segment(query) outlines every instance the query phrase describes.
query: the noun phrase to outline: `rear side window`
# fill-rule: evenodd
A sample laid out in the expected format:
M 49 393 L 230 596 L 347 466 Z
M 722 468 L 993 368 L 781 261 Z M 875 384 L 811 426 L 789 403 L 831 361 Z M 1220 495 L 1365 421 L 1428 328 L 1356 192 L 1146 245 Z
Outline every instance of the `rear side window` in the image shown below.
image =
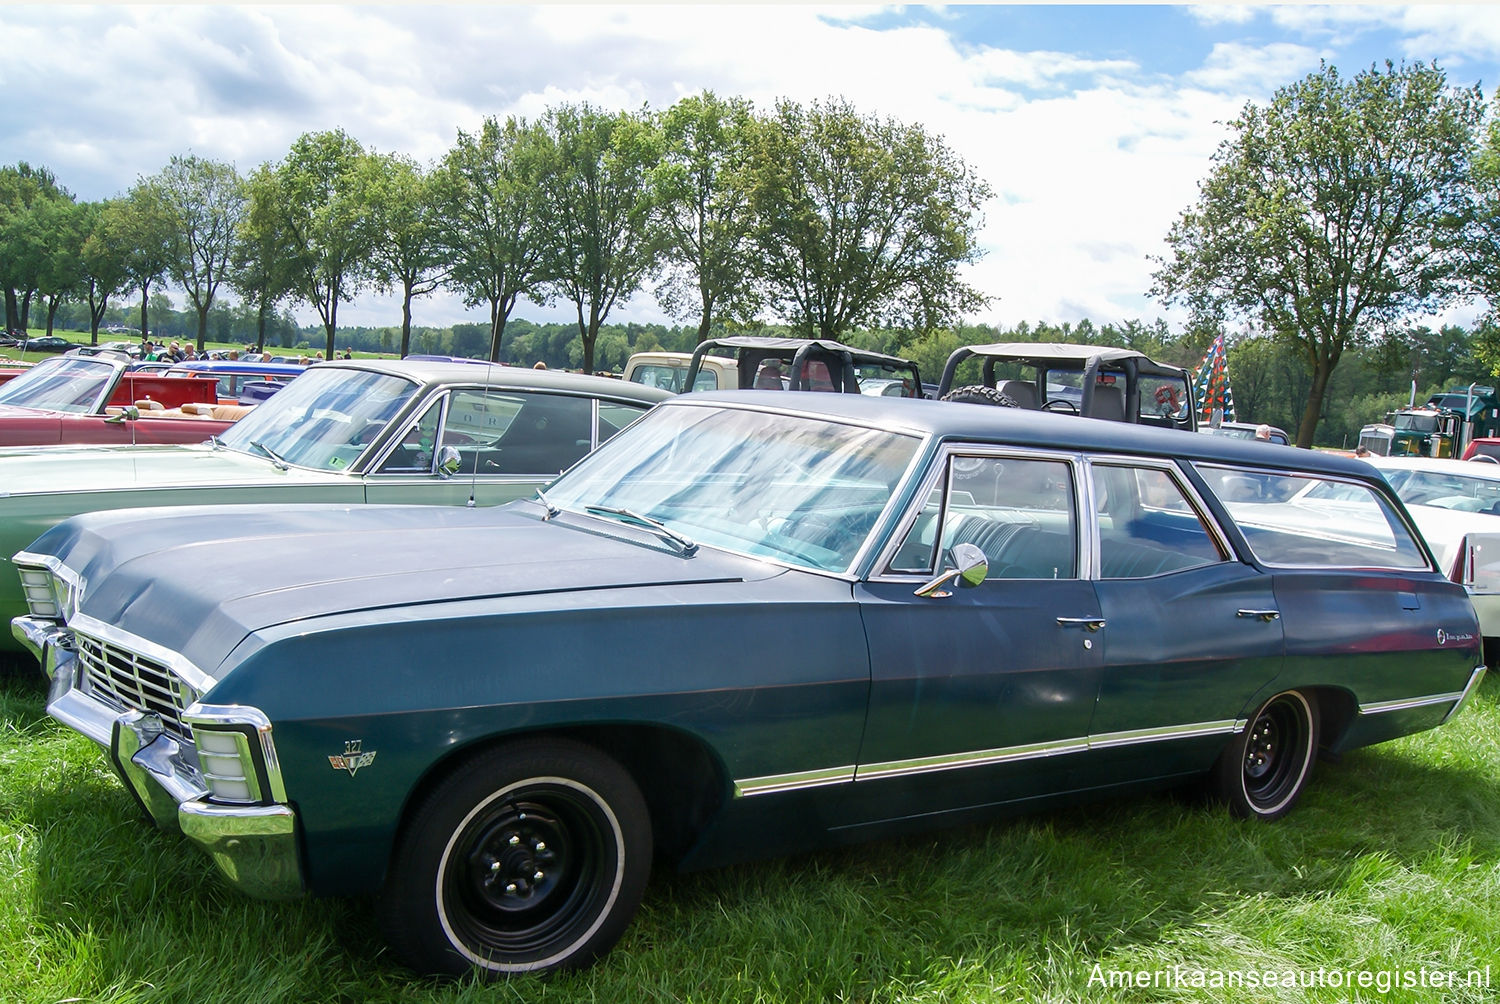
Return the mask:
M 1092 465 L 1101 578 L 1144 578 L 1227 560 L 1209 528 L 1177 482 L 1165 469 L 1111 463 Z
M 1418 544 L 1383 494 L 1372 487 L 1359 482 L 1280 472 L 1202 465 L 1197 468 L 1212 491 L 1230 513 L 1256 558 L 1265 564 L 1278 566 L 1422 569 L 1429 567 Z

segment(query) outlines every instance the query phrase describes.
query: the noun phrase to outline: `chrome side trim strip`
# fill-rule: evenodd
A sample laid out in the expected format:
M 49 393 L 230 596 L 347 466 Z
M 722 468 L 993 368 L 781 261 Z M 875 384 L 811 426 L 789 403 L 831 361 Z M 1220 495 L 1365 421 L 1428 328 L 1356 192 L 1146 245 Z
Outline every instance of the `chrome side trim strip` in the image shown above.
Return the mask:
M 1245 720 L 1223 720 L 1211 722 L 1133 730 L 1016 746 L 947 754 L 903 760 L 763 777 L 734 782 L 734 797 L 741 797 L 805 789 L 853 781 L 861 782 L 983 766 L 1170 740 L 1186 739 L 1243 732 Z
M 1464 698 L 1466 691 L 1424 696 L 1358 705 L 1360 715 L 1377 714 L 1411 709 L 1459 701 Z
M 852 781 L 855 777 L 855 767 L 853 765 L 780 775 L 773 775 L 734 781 L 734 798 L 764 794 L 813 788 Z
M 1472 670 L 1471 677 L 1461 696 L 1440 724 L 1445 724 L 1455 716 L 1467 703 L 1482 682 L 1486 674 L 1487 666 L 1481 665 Z
M 914 775 L 937 771 L 982 766 L 1014 761 L 1069 754 L 1086 751 L 1089 745 L 1087 738 L 1078 738 L 972 752 L 950 754 L 860 766 L 857 770 L 855 780 L 862 781 Z
M 1103 734 L 1089 737 L 1088 744 L 1089 749 L 1099 749 L 1147 743 L 1165 740 L 1194 738 L 1224 734 L 1232 734 L 1243 730 L 1243 724 L 1235 720 L 1220 721 L 1180 726 L 1171 726 Z

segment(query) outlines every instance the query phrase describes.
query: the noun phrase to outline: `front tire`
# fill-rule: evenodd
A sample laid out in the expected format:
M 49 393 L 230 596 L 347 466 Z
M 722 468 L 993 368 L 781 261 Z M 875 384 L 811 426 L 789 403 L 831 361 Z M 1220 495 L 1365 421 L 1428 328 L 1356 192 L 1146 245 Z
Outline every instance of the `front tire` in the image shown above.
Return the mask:
M 1311 772 L 1317 748 L 1317 718 L 1313 702 L 1299 691 L 1288 691 L 1272 697 L 1255 712 L 1244 731 L 1237 735 L 1221 756 L 1215 770 L 1213 786 L 1216 794 L 1237 817 L 1273 820 L 1285 815 L 1295 805 Z
M 607 951 L 620 937 L 640 904 L 650 870 L 652 837 L 648 812 L 638 787 L 623 768 L 591 747 L 568 740 L 552 739 L 499 746 L 470 760 L 426 794 L 416 805 L 397 843 L 379 909 L 380 925 L 395 957 L 420 972 L 460 974 L 476 967 L 487 979 L 517 973 L 583 968 Z

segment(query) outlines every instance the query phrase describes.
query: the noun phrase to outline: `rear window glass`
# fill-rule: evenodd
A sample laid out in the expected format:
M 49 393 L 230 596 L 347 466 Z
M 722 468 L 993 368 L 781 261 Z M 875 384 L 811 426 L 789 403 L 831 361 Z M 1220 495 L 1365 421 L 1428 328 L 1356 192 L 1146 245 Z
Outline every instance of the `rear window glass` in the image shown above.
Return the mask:
M 1257 559 L 1268 565 L 1314 567 L 1358 567 L 1406 569 L 1429 567 L 1418 544 L 1384 495 L 1365 483 L 1308 475 L 1203 465 L 1198 467 L 1209 487 L 1232 516 Z

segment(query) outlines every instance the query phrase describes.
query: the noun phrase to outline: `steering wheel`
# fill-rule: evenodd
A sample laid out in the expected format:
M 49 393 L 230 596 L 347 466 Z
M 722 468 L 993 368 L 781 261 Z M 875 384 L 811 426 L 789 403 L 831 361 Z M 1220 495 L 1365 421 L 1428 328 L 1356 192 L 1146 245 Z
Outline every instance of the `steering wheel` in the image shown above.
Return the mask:
M 1078 406 L 1066 399 L 1050 399 L 1043 404 L 1040 410 L 1047 411 L 1056 411 L 1076 415 L 1080 414 Z

